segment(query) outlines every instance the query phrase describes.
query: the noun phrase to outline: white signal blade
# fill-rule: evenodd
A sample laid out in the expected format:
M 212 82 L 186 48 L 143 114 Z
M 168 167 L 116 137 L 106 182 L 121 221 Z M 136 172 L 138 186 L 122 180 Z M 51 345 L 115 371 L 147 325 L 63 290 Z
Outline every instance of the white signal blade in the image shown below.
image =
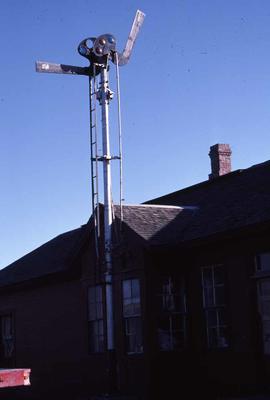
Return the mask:
M 118 64 L 120 65 L 124 65 L 128 63 L 134 44 L 140 29 L 144 21 L 145 15 L 142 11 L 138 10 L 137 10 L 133 23 L 125 48 L 122 53 L 118 55 Z
M 36 64 L 36 70 L 37 72 L 46 73 L 55 73 L 66 74 L 85 75 L 89 75 L 89 68 L 84 67 L 80 67 L 62 64 L 57 64 L 44 61 L 37 61 Z

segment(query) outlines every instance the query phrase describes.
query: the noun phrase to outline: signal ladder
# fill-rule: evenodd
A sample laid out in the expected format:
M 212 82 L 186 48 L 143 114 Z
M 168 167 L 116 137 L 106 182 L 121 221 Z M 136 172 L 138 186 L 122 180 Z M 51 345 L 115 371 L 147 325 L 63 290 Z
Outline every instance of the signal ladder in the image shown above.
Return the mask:
M 97 88 L 96 71 L 96 67 L 94 63 L 93 68 L 94 72 L 93 77 L 89 76 L 89 85 L 90 89 L 89 91 L 90 97 L 89 101 L 90 111 L 90 146 L 91 168 L 92 208 L 92 213 L 94 222 L 95 240 L 96 256 L 98 261 L 99 255 L 99 249 L 100 227 L 99 192 L 98 163 L 98 143 L 97 120 L 97 112 L 96 108 L 97 102 Z

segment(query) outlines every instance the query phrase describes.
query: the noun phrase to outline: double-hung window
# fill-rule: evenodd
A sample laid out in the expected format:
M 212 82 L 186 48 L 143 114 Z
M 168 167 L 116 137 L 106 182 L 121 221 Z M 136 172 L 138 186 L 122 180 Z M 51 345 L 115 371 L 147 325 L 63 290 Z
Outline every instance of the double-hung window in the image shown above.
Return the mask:
M 203 299 L 203 305 L 205 313 L 207 335 L 208 347 L 211 348 L 224 348 L 228 347 L 228 330 L 226 312 L 225 295 L 224 291 L 225 287 L 224 278 L 224 265 L 214 265 L 210 266 L 202 267 L 202 277 Z
M 262 335 L 264 351 L 264 354 L 270 354 L 270 252 L 264 252 L 256 255 L 256 276 L 258 279 L 257 284 L 258 300 L 259 312 L 261 317 L 262 327 Z
M 5 315 L 1 315 L 0 317 L 1 333 L 1 359 L 4 363 L 9 362 L 12 358 L 14 354 L 14 332 L 13 319 L 11 314 L 7 314 Z
M 141 306 L 140 291 L 140 283 L 139 279 L 129 279 L 122 282 L 123 313 L 124 323 L 124 327 L 126 343 L 126 350 L 128 354 L 137 353 L 142 353 L 143 350 L 142 337 Z
M 98 353 L 104 351 L 104 330 L 103 307 L 103 294 L 102 285 L 90 287 L 88 289 L 88 313 L 89 335 L 89 342 L 90 352 Z
M 167 351 L 183 349 L 185 347 L 186 337 L 186 321 L 187 317 L 185 289 L 184 280 L 170 277 L 164 277 L 161 281 L 159 289 L 158 298 L 159 317 L 158 320 L 158 341 L 160 350 Z
M 265 253 L 261 253 L 257 254 L 256 259 L 256 267 L 257 271 L 268 271 L 270 274 L 270 252 L 263 252 Z

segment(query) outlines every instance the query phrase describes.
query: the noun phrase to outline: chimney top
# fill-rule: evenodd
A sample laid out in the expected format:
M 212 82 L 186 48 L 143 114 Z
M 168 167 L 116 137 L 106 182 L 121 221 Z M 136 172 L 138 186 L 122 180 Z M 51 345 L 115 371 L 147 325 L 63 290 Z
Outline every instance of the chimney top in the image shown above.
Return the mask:
M 231 172 L 231 153 L 232 155 L 231 149 L 229 144 L 216 144 L 212 146 L 211 145 L 209 154 L 211 161 L 211 174 L 209 174 L 209 179 L 212 179 L 226 174 L 230 172 Z

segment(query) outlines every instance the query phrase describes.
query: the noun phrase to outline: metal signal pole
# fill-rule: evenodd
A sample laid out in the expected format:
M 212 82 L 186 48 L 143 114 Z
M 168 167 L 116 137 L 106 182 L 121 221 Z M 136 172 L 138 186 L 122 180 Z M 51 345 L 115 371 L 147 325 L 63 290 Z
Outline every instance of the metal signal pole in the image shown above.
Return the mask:
M 99 240 L 99 213 L 98 186 L 97 182 L 98 178 L 98 162 L 103 162 L 104 205 L 104 254 L 103 261 L 105 265 L 105 271 L 106 313 L 107 341 L 107 350 L 111 351 L 115 349 L 114 336 L 114 323 L 113 294 L 112 285 L 113 281 L 112 260 L 112 233 L 113 215 L 111 173 L 111 160 L 117 159 L 121 161 L 121 150 L 119 156 L 111 156 L 110 151 L 109 122 L 109 103 L 113 96 L 112 92 L 109 88 L 109 80 L 108 75 L 109 61 L 112 61 L 116 66 L 118 72 L 118 65 L 124 65 L 128 63 L 135 41 L 144 20 L 145 14 L 139 10 L 137 10 L 133 23 L 125 48 L 121 54 L 116 51 L 116 41 L 114 36 L 110 34 L 104 34 L 96 38 L 86 38 L 79 44 L 78 49 L 79 54 L 90 61 L 90 67 L 82 67 L 51 63 L 40 61 L 36 63 L 36 72 L 84 75 L 89 77 L 90 118 L 91 146 L 92 201 L 93 211 L 93 215 L 95 224 L 96 244 Z M 102 123 L 102 142 L 103 153 L 101 156 L 97 154 L 97 135 L 92 133 L 96 128 L 96 108 L 95 103 L 97 99 L 101 107 Z M 96 76 L 100 75 L 100 85 L 98 90 L 96 90 Z M 96 246 L 98 252 L 98 246 Z
M 112 279 L 112 226 L 113 220 L 112 199 L 111 176 L 111 162 L 109 134 L 109 102 L 112 98 L 112 93 L 109 88 L 108 83 L 108 75 L 107 64 L 101 70 L 100 84 L 101 84 L 99 95 L 102 112 L 102 129 L 103 151 L 103 169 L 104 191 L 104 246 L 105 276 L 106 302 L 107 329 L 107 350 L 114 350 L 113 308 Z

